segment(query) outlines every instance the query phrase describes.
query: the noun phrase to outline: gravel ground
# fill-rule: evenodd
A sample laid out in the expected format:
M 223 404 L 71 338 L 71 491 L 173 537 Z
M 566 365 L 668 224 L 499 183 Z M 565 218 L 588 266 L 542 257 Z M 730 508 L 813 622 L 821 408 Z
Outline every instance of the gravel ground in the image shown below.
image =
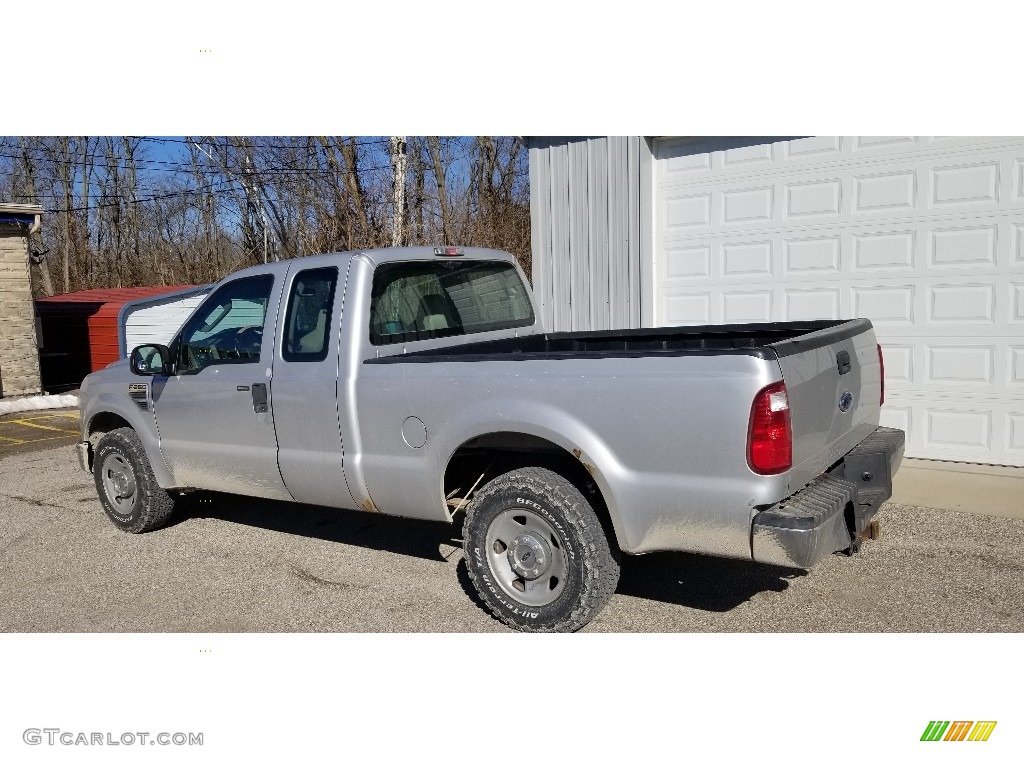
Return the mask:
M 72 447 L 62 446 L 0 458 L 0 631 L 322 631 L 504 631 L 472 598 L 456 527 L 223 495 L 197 495 L 188 499 L 166 529 L 137 537 L 119 532 L 102 513 L 91 478 L 79 471 Z M 1024 630 L 1024 521 L 889 504 L 880 513 L 882 538 L 867 543 L 858 557 L 831 557 L 810 573 L 682 554 L 658 554 L 625 558 L 619 592 L 586 631 L 995 632 Z

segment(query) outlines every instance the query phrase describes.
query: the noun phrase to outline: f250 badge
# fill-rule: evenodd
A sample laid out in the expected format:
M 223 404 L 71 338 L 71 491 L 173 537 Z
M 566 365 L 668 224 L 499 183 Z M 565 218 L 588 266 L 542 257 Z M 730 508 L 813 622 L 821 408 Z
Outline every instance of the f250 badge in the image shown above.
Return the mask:
M 849 391 L 844 391 L 839 401 L 839 410 L 844 413 L 850 410 L 853 399 L 853 394 Z

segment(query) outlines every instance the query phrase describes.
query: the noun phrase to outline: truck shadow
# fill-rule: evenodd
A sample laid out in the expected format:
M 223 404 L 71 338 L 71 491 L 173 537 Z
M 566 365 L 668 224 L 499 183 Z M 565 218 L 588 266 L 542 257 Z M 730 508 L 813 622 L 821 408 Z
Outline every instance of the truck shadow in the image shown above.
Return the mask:
M 460 529 L 448 523 L 393 517 L 361 511 L 344 510 L 282 501 L 273 501 L 218 493 L 202 492 L 183 497 L 177 503 L 171 526 L 189 519 L 208 518 L 300 536 L 390 552 L 435 561 L 446 561 L 440 550 L 441 544 L 461 549 Z
M 379 514 L 204 492 L 190 495 L 179 500 L 171 526 L 189 519 L 210 518 L 305 537 L 400 554 L 437 562 L 462 560 L 461 519 L 454 524 L 393 517 Z M 624 556 L 617 593 L 712 612 L 726 612 L 746 602 L 760 592 L 781 592 L 789 587 L 789 578 L 806 575 L 806 571 L 698 555 L 662 552 L 639 556 Z M 464 562 L 458 562 L 456 574 L 460 585 L 473 602 L 482 607 L 469 579 Z
M 684 553 L 662 552 L 638 556 L 627 556 L 622 559 L 621 575 L 617 593 L 712 612 L 727 612 L 750 600 L 754 595 L 764 592 L 781 592 L 789 588 L 789 579 L 807 574 L 805 570 L 784 568 L 736 560 Z

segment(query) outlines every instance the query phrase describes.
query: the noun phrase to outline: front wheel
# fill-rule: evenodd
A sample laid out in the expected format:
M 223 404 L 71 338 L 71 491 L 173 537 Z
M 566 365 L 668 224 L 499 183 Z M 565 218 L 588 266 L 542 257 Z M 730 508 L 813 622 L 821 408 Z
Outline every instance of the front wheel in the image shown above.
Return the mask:
M 93 466 L 94 481 L 104 510 L 113 523 L 121 530 L 132 533 L 148 532 L 162 526 L 173 512 L 174 498 L 158 485 L 139 437 L 132 428 L 119 428 L 105 434 L 96 445 Z
M 467 511 L 463 532 L 468 574 L 482 600 L 499 620 L 514 628 L 526 631 L 576 631 L 593 619 L 613 595 L 620 575 L 617 550 L 609 541 L 592 506 L 572 483 L 548 469 L 530 467 L 506 473 L 489 482 L 474 497 Z

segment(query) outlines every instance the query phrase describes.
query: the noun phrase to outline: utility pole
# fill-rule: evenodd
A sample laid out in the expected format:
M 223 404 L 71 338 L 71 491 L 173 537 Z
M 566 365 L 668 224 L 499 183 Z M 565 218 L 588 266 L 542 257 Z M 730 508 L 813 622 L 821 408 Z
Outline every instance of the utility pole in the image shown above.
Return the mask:
M 250 181 L 248 177 L 254 173 L 254 166 L 248 146 L 244 146 L 245 152 L 242 157 L 243 171 L 244 176 L 240 177 L 230 171 L 226 159 L 220 159 L 220 165 L 227 175 L 239 182 L 245 192 L 247 208 L 250 212 L 258 214 L 262 223 L 263 237 L 264 263 L 267 263 L 270 251 L 269 234 L 270 224 L 263 204 L 255 184 Z M 213 155 L 195 141 L 191 143 L 212 161 L 217 162 Z M 277 257 L 275 252 L 274 258 L 276 262 Z

